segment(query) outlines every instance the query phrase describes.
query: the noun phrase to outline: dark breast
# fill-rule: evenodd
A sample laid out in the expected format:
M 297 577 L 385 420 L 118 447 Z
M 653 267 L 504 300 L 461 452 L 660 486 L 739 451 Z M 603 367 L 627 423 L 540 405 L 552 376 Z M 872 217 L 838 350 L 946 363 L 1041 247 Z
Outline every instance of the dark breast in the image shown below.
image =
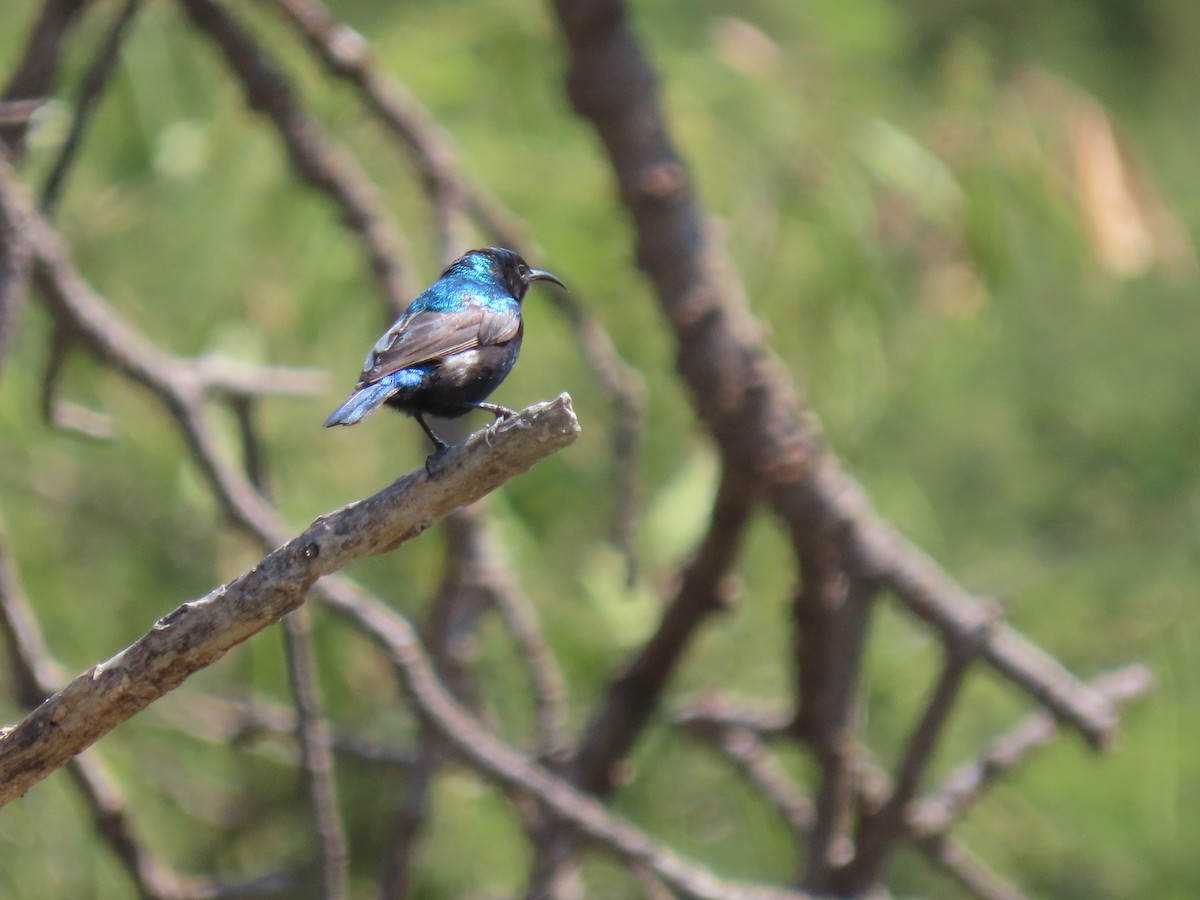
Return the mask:
M 414 405 L 433 415 L 449 418 L 457 417 L 467 412 L 458 403 L 483 401 L 496 389 L 512 369 L 520 350 L 522 336 L 518 337 L 502 345 L 485 346 L 453 355 L 442 360 L 433 367 L 427 388 L 421 392 Z

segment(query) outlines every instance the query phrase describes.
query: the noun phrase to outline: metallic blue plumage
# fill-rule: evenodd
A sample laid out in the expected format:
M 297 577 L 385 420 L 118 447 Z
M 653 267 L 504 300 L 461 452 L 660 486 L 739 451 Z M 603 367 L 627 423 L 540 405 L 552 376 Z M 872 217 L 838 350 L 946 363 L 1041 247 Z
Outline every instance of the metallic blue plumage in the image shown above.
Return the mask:
M 530 268 L 515 252 L 500 247 L 471 251 L 451 264 L 437 281 L 418 296 L 368 353 L 357 386 L 346 402 L 329 416 L 324 426 L 355 424 L 384 403 L 416 418 L 439 452 L 447 447 L 424 420 L 424 413 L 448 418 L 460 416 L 473 409 L 483 409 L 499 416 L 514 414 L 504 407 L 483 402 L 510 372 L 519 354 L 523 333 L 520 305 L 533 281 L 546 280 L 563 285 L 553 274 Z

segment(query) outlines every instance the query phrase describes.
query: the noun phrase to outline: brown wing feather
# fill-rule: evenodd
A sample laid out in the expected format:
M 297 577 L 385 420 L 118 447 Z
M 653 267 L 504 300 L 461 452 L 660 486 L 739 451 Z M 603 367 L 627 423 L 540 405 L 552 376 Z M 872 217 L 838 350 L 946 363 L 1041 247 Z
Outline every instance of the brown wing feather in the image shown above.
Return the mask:
M 469 307 L 452 313 L 423 310 L 397 323 L 391 343 L 373 352 L 373 364 L 363 371 L 358 384 L 359 388 L 375 383 L 386 376 L 406 368 L 436 361 L 454 354 L 479 347 L 505 343 L 517 335 L 521 321 L 515 316 L 496 313 L 481 307 Z

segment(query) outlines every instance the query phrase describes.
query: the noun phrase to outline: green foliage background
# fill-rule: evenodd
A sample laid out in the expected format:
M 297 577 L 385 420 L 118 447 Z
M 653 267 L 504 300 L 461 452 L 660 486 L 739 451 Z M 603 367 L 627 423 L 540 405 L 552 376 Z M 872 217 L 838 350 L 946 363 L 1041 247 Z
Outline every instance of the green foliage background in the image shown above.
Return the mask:
M 1152 180 L 1188 236 L 1200 227 L 1195 86 L 1200 79 L 1200 6 L 1189 0 L 701 2 L 634 2 L 637 24 L 659 67 L 676 136 L 775 345 L 824 421 L 831 442 L 885 513 L 971 589 L 1001 596 L 1013 622 L 1081 675 L 1142 658 L 1159 677 L 1157 692 L 1125 713 L 1123 741 L 1104 759 L 1066 738 L 996 790 L 962 830 L 976 850 L 1039 897 L 1196 897 L 1200 884 L 1194 837 L 1200 830 L 1200 612 L 1200 306 L 1191 248 L 1135 274 L 1115 274 L 1096 257 L 1069 157 L 1068 115 L 1095 99 L 1110 111 L 1135 162 Z M 507 0 L 391 5 L 357 0 L 334 5 L 455 137 L 463 164 L 528 223 L 550 268 L 565 279 L 649 381 L 642 578 L 631 592 L 606 535 L 609 411 L 550 304 L 530 299 L 523 359 L 496 398 L 514 407 L 570 390 L 585 437 L 488 501 L 566 672 L 578 728 L 613 667 L 648 633 L 673 569 L 694 543 L 714 488 L 715 461 L 672 371 L 672 348 L 632 259 L 630 231 L 592 132 L 569 112 L 562 85 L 564 53 L 546 6 Z M 420 430 L 395 416 L 331 434 L 319 428 L 384 322 L 358 250 L 322 197 L 296 184 L 274 135 L 246 107 L 212 51 L 171 2 L 152 2 L 140 17 L 74 173 L 59 221 L 90 281 L 138 326 L 176 354 L 211 352 L 330 371 L 328 397 L 266 403 L 262 419 L 279 503 L 298 527 L 422 462 Z M 47 430 L 37 412 L 50 323 L 31 305 L 0 383 L 0 509 L 52 651 L 71 672 L 117 652 L 164 612 L 240 572 L 258 556 L 227 531 L 171 426 L 151 399 L 81 356 L 70 365 L 66 395 L 113 416 L 116 440 L 96 445 Z M 105 739 L 98 750 L 119 774 L 150 845 L 183 870 L 268 871 L 311 854 L 291 769 L 178 735 L 152 710 Z M 646 735 L 616 807 L 671 844 L 735 878 L 784 879 L 792 873 L 791 845 L 769 810 L 715 760 L 661 726 Z M 785 703 L 787 597 L 795 576 L 784 543 L 766 518 L 753 529 L 738 607 L 706 632 L 674 684 L 673 703 L 712 687 Z M 0 813 L 0 896 L 125 897 L 130 889 L 61 774 Z M 508 805 L 468 773 L 452 769 L 439 780 L 419 874 L 422 896 L 505 895 L 519 890 L 526 857 Z M 418 186 L 404 160 L 343 87 L 330 85 L 263 7 L 240 3 L 304 89 L 307 100 L 383 184 L 425 284 L 438 270 Z M 887 762 L 902 739 L 937 667 L 936 645 L 902 613 L 889 611 L 874 626 L 870 651 L 868 736 Z M 388 668 L 340 625 L 318 615 L 323 685 L 338 728 L 406 742 L 415 725 L 398 712 Z M 376 875 L 392 776 L 346 765 L 338 772 L 362 897 Z M 351 573 L 418 618 L 439 576 L 439 537 L 435 533 Z M 279 635 L 266 633 L 163 702 L 185 712 L 192 690 L 285 692 Z M 1018 696 L 976 675 L 938 763 L 942 772 L 1027 708 Z M 525 684 L 497 627 L 484 628 L 476 650 L 497 727 L 517 740 L 529 732 Z M 9 0 L 0 16 L 0 70 L 10 72 L 38 2 Z M 956 896 L 917 857 L 900 855 L 891 880 L 899 895 Z M 38 184 L 61 139 L 68 115 L 59 105 L 42 122 L 22 178 Z M 79 32 L 65 84 L 73 85 L 116 4 L 100 1 Z M 623 896 L 633 889 L 618 869 L 596 858 L 586 873 L 595 896 Z M 0 691 L 0 720 L 22 715 Z

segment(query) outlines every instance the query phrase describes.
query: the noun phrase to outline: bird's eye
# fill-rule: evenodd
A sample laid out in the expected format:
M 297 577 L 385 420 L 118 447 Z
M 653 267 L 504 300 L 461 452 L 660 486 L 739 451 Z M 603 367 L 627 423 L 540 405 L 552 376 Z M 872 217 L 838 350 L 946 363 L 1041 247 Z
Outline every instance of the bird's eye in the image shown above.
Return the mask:
M 523 263 L 518 264 L 518 270 L 519 274 L 523 277 L 529 275 L 529 267 Z

